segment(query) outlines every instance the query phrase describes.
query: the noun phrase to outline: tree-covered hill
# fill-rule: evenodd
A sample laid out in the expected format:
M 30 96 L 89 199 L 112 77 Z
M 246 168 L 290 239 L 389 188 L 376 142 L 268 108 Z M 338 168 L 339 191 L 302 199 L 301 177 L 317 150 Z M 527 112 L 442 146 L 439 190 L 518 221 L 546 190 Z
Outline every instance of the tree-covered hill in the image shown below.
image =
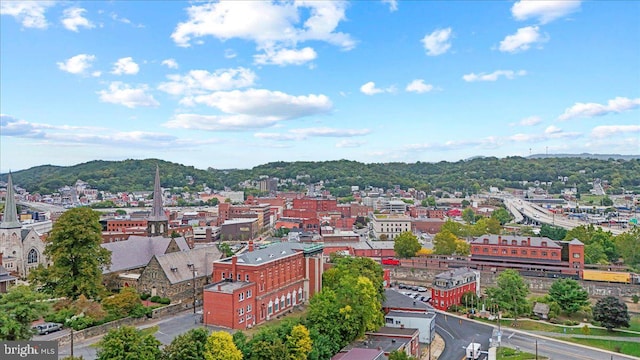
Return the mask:
M 247 180 L 256 180 L 263 175 L 285 179 L 306 176 L 300 180 L 309 183 L 324 181 L 327 188 L 341 192 L 347 191 L 352 184 L 363 188 L 370 186 L 388 188 L 398 185 L 404 189 L 411 187 L 421 190 L 441 189 L 474 193 L 489 186 L 522 188 L 520 181 L 535 181 L 554 182 L 550 190 L 554 193 L 567 186 L 578 186 L 582 192 L 589 192 L 589 182 L 596 178 L 608 181 L 614 193 L 623 189 L 640 191 L 640 159 L 624 160 L 604 160 L 580 158 L 533 158 L 511 157 L 503 158 L 484 157 L 454 162 L 423 163 L 374 163 L 368 164 L 346 160 L 314 162 L 272 162 L 249 169 L 204 170 L 156 159 L 113 161 L 94 161 L 67 167 L 44 165 L 13 173 L 14 183 L 32 192 L 50 193 L 65 185 L 72 185 L 79 179 L 87 182 L 95 188 L 112 192 L 125 191 L 152 190 L 156 164 L 160 167 L 162 187 L 186 187 L 192 189 L 205 183 L 211 188 L 221 189 L 225 186 L 237 188 L 238 183 Z M 564 185 L 558 181 L 558 176 L 568 177 L 568 183 Z M 188 176 L 194 179 L 194 186 L 189 185 Z M 6 181 L 6 173 L 0 179 Z

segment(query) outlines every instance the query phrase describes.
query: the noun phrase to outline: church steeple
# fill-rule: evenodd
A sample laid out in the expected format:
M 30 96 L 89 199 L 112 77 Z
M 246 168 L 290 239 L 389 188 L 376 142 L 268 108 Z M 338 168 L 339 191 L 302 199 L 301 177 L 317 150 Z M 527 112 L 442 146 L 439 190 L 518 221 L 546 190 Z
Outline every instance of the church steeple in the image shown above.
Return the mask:
M 18 219 L 17 210 L 16 208 L 15 197 L 11 173 L 9 173 L 7 186 L 6 201 L 4 209 L 3 218 L 0 224 L 0 229 L 6 229 L 21 228 L 22 226 Z
M 168 218 L 165 213 L 163 207 L 162 191 L 161 190 L 160 183 L 159 168 L 157 165 L 154 184 L 153 201 L 151 213 L 148 219 L 147 233 L 152 236 L 166 235 L 168 228 Z

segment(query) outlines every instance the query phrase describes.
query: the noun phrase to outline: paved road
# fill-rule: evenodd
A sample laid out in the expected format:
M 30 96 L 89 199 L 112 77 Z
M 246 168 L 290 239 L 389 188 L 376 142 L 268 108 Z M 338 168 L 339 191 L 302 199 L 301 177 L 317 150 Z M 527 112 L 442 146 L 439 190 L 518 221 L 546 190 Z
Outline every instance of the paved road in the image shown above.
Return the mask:
M 159 329 L 154 335 L 162 344 L 169 344 L 175 337 L 192 329 L 203 326 L 196 319 L 191 311 L 186 311 L 173 317 L 161 319 L 157 321 L 152 321 L 137 327 L 144 328 L 158 325 Z M 91 360 L 96 359 L 97 349 L 95 345 L 102 337 L 96 337 L 80 342 L 74 343 L 74 356 L 81 356 L 86 360 Z M 70 355 L 70 346 L 68 345 L 59 349 L 59 358 L 61 359 Z M 209 327 L 209 330 L 214 331 L 222 330 L 224 329 Z M 49 334 L 49 336 L 60 337 L 61 333 Z
M 513 348 L 519 348 L 523 351 L 536 354 L 536 341 L 538 354 L 553 360 L 618 360 L 639 359 L 635 357 L 612 353 L 552 339 L 506 328 L 502 328 L 502 345 Z M 489 338 L 495 326 L 490 325 L 447 314 L 441 313 L 437 315 L 436 330 L 445 341 L 446 345 L 445 350 L 440 358 L 444 360 L 458 360 L 465 356 L 464 347 L 473 341 L 482 343 L 482 350 L 486 350 L 489 343 Z

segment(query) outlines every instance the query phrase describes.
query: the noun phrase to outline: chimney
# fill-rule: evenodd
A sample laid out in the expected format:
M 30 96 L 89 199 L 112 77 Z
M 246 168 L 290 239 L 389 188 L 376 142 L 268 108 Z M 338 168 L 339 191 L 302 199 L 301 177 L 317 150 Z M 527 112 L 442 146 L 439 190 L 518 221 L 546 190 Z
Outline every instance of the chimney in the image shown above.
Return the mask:
M 254 250 L 254 245 L 253 240 L 249 240 L 248 245 L 248 251 L 251 252 Z
M 231 271 L 234 276 L 238 273 L 236 271 L 237 263 L 237 257 L 238 256 L 234 255 L 232 257 L 232 266 Z M 232 279 L 231 277 L 231 281 L 234 281 L 233 277 Z
M 4 253 L 0 252 L 0 266 L 4 265 L 3 264 L 2 259 L 3 258 L 3 254 Z
M 222 285 L 219 284 L 217 287 L 218 291 L 221 291 L 222 289 Z
M 502 239 L 500 234 L 499 236 L 498 234 L 498 244 L 500 244 Z
M 527 245 L 530 246 L 531 246 L 531 239 L 529 236 L 527 239 Z

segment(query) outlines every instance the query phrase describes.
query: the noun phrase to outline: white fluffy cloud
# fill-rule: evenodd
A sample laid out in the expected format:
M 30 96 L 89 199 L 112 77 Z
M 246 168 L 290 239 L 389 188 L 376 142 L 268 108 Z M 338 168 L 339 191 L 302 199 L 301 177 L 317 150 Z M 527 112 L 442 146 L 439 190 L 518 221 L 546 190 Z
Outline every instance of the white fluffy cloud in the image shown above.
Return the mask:
M 157 107 L 159 104 L 152 95 L 147 93 L 149 89 L 147 85 L 140 85 L 136 87 L 133 87 L 127 84 L 120 82 L 112 82 L 109 86 L 108 90 L 102 90 L 98 92 L 101 101 L 103 102 L 121 105 L 131 108 L 142 107 Z
M 616 97 L 616 98 L 609 100 L 607 104 L 591 103 L 576 103 L 571 107 L 566 109 L 564 113 L 559 116 L 559 120 L 567 120 L 579 117 L 588 117 L 601 116 L 613 113 L 619 113 L 640 107 L 640 98 L 631 99 L 624 97 Z
M 540 117 L 536 116 L 529 116 L 531 117 L 523 118 L 518 124 L 521 126 L 533 126 L 541 123 L 542 121 L 542 119 Z
M 506 36 L 505 39 L 500 42 L 499 49 L 500 51 L 513 53 L 528 50 L 532 44 L 545 42 L 548 40 L 548 36 L 542 36 L 539 31 L 540 30 L 538 26 L 529 26 L 518 29 L 515 34 Z
M 581 1 L 579 0 L 519 0 L 512 6 L 511 11 L 514 18 L 518 20 L 527 20 L 533 18 L 537 19 L 540 23 L 544 24 L 565 16 L 580 9 Z
M 278 65 L 282 66 L 287 65 L 301 65 L 317 58 L 317 54 L 313 48 L 309 47 L 298 50 L 294 49 L 280 49 L 278 50 L 268 49 L 262 54 L 254 55 L 254 60 L 256 64 L 267 65 Z
M 0 1 L 0 15 L 7 15 L 12 16 L 26 28 L 32 28 L 45 29 L 49 26 L 45 16 L 46 9 L 56 4 L 54 1 Z
M 451 45 L 452 30 L 450 27 L 443 29 L 438 29 L 431 33 L 427 35 L 421 40 L 424 46 L 427 51 L 427 55 L 432 56 L 437 56 L 446 53 L 450 49 Z
M 93 28 L 96 26 L 83 16 L 86 11 L 85 9 L 76 7 L 68 8 L 63 13 L 62 23 L 65 28 L 71 31 L 78 32 L 80 26 L 89 29 Z
M 128 75 L 136 75 L 139 71 L 139 65 L 133 61 L 132 57 L 124 57 L 126 58 L 121 58 L 116 61 L 114 65 L 113 69 L 111 73 L 117 75 L 121 75 L 125 74 Z
M 508 137 L 507 140 L 514 142 L 524 143 L 531 142 L 536 142 L 554 139 L 566 139 L 577 138 L 582 136 L 582 134 L 578 132 L 567 132 L 556 126 L 550 125 L 545 129 L 543 133 L 531 134 L 527 134 L 519 133 Z
M 334 128 L 322 127 L 320 128 L 306 128 L 292 129 L 287 133 L 258 133 L 254 134 L 254 137 L 275 141 L 287 141 L 302 140 L 311 137 L 335 137 L 339 138 L 344 137 L 350 137 L 363 136 L 369 134 L 371 130 L 365 129 L 340 129 Z
M 167 59 L 166 59 L 161 62 L 161 65 L 165 66 L 171 69 L 177 69 L 179 66 L 175 59 L 171 58 Z
M 178 24 L 171 36 L 178 46 L 189 47 L 193 39 L 211 36 L 223 40 L 238 38 L 255 42 L 258 50 L 295 49 L 297 44 L 307 41 L 323 41 L 340 47 L 346 50 L 352 49 L 355 45 L 355 41 L 349 35 L 336 30 L 341 21 L 346 20 L 345 11 L 347 5 L 345 1 L 326 1 L 308 2 L 304 1 L 282 2 L 261 1 L 257 2 L 231 1 L 225 1 L 191 6 L 187 9 L 188 20 Z M 269 62 L 265 59 L 265 63 L 278 63 Z M 308 50 L 305 55 L 310 56 Z
M 636 133 L 640 133 L 640 125 L 606 125 L 602 126 L 598 126 L 592 129 L 591 133 L 591 137 L 598 138 L 607 138 L 616 135 L 620 134 L 625 135 L 630 135 Z
M 97 58 L 93 55 L 85 54 L 80 54 L 70 58 L 63 62 L 58 62 L 57 64 L 59 69 L 63 71 L 78 75 L 83 74 L 92 66 L 92 62 Z
M 184 75 L 168 75 L 167 77 L 170 81 L 162 83 L 158 86 L 158 89 L 173 95 L 186 95 L 203 94 L 208 91 L 230 90 L 240 88 L 252 86 L 257 78 L 256 74 L 252 70 L 242 67 L 237 68 L 223 69 L 216 70 L 212 73 L 205 70 L 192 70 Z
M 357 140 L 347 139 L 343 139 L 335 144 L 335 147 L 340 148 L 352 148 L 359 147 L 365 144 L 366 142 L 367 141 Z
M 477 74 L 473 73 L 463 75 L 463 79 L 468 82 L 489 81 L 497 81 L 501 77 L 508 79 L 513 79 L 517 76 L 522 76 L 526 75 L 526 71 L 522 70 L 517 71 L 509 70 L 497 70 L 491 73 L 481 73 Z
M 262 89 L 249 89 L 244 91 L 237 90 L 225 92 L 220 91 L 205 95 L 191 97 L 188 101 L 194 104 L 203 104 L 215 108 L 224 113 L 220 115 L 178 114 L 164 125 L 171 128 L 180 128 L 216 131 L 232 131 L 263 128 L 272 126 L 281 121 L 321 114 L 328 114 L 332 109 L 332 104 L 327 96 L 311 94 L 304 96 L 294 96 L 281 92 Z
M 433 85 L 429 84 L 425 84 L 423 79 L 415 79 L 410 83 L 406 86 L 405 91 L 410 92 L 423 93 L 432 91 L 434 89 Z
M 374 95 L 380 93 L 385 93 L 383 92 L 392 93 L 396 91 L 396 90 L 395 86 L 391 86 L 387 88 L 383 89 L 381 88 L 377 88 L 374 82 L 371 81 L 364 84 L 360 87 L 360 91 L 365 94 L 368 95 Z
M 398 1 L 396 0 L 382 0 L 382 2 L 388 4 L 390 12 L 394 12 L 398 10 Z

